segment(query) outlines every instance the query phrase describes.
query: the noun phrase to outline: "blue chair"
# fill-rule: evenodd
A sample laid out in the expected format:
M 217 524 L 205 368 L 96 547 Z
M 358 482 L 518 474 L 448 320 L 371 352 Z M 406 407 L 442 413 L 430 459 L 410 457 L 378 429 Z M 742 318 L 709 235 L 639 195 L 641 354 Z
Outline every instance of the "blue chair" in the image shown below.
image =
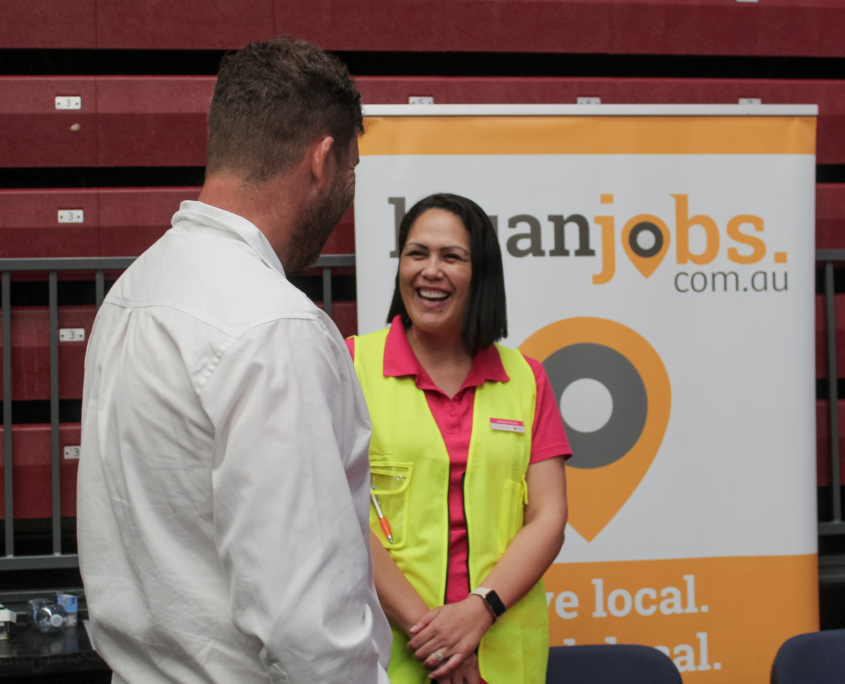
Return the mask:
M 661 652 L 648 646 L 618 644 L 620 645 L 594 645 L 551 647 L 546 682 L 550 684 L 682 684 L 682 679 L 672 660 Z
M 798 635 L 787 640 L 780 648 L 774 660 L 771 675 L 771 684 L 845 684 L 845 629 L 839 629 Z

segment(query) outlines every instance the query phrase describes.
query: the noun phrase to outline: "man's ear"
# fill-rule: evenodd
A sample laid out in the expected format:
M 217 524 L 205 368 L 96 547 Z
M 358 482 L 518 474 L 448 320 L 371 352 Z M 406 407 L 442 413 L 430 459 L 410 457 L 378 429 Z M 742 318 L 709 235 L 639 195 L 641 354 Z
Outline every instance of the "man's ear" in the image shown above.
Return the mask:
M 333 156 L 334 139 L 329 135 L 319 139 L 313 143 L 313 150 L 311 156 L 311 175 L 320 188 L 328 182 L 327 175 L 330 171 Z

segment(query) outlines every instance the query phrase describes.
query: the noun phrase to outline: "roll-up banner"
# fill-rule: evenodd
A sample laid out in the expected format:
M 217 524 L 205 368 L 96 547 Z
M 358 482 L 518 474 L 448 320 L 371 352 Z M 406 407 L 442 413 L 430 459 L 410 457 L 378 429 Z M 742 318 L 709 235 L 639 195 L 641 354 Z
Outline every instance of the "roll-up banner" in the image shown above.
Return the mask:
M 419 199 L 436 192 L 458 193 L 477 201 L 493 219 L 502 249 L 507 290 L 509 337 L 502 342 L 542 362 L 551 380 L 574 452 L 567 469 L 570 512 L 565 545 L 545 577 L 552 645 L 631 643 L 655 646 L 672 658 L 686 682 L 765 683 L 778 647 L 792 635 L 818 629 L 818 595 L 815 451 L 814 295 L 815 106 L 432 106 L 367 106 L 355 205 L 359 330 L 362 335 L 385 326 L 397 268 L 396 233 L 401 216 Z

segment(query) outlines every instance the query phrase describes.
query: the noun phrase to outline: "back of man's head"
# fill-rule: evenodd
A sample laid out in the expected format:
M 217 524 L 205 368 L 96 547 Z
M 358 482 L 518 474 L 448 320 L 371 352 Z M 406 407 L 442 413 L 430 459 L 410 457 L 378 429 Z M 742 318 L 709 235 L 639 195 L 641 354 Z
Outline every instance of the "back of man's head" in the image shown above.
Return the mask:
M 236 53 L 225 56 L 221 65 L 209 115 L 209 134 L 206 172 L 208 176 L 220 173 L 235 173 L 250 182 L 263 182 L 296 166 L 302 160 L 307 146 L 320 135 L 329 135 L 334 138 L 334 151 L 341 159 L 345 154 L 353 137 L 363 132 L 360 96 L 353 79 L 341 61 L 309 43 L 286 36 L 261 43 L 251 43 Z

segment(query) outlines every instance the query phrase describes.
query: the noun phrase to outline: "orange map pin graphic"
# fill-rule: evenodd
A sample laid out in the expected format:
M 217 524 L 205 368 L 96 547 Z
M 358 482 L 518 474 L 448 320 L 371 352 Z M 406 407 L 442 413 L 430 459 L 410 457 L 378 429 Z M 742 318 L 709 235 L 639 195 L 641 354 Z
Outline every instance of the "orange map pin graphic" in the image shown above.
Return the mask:
M 630 449 L 619 458 L 605 465 L 580 467 L 567 467 L 569 514 L 569 524 L 588 541 L 592 541 L 620 510 L 636 489 L 649 469 L 662 443 L 668 424 L 671 407 L 671 388 L 668 373 L 659 355 L 643 337 L 630 328 L 608 319 L 588 317 L 579 317 L 561 320 L 546 326 L 530 336 L 519 348 L 525 355 L 542 362 L 558 352 L 580 345 L 606 349 L 607 353 L 621 355 L 630 364 L 641 379 L 647 406 L 641 431 Z M 624 409 L 625 396 L 615 396 L 614 411 Z M 556 394 L 560 394 L 561 388 L 556 388 Z M 602 454 L 596 454 L 600 463 Z
M 652 215 L 645 214 L 636 216 L 626 223 L 621 236 L 624 249 L 632 263 L 644 277 L 649 278 L 660 264 L 668 251 L 670 240 L 670 232 L 665 223 L 659 218 Z M 643 248 L 639 242 L 640 235 L 645 233 L 652 234 L 654 242 L 651 247 Z

